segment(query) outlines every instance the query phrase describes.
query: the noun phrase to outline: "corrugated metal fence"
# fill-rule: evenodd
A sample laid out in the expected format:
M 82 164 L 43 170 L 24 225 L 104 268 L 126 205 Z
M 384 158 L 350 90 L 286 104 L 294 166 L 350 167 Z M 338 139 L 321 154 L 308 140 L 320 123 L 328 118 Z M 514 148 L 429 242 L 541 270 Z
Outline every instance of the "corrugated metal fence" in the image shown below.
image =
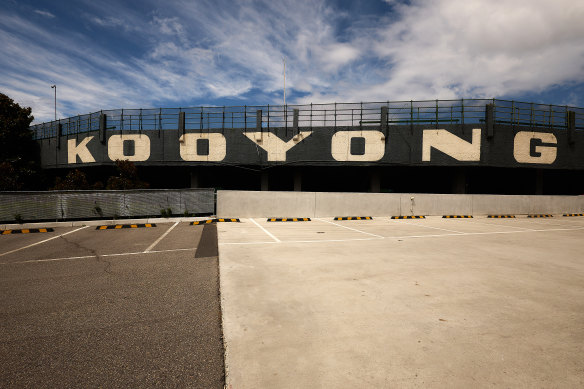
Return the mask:
M 9 223 L 24 221 L 73 220 L 78 220 L 102 218 L 112 218 L 178 216 L 191 216 L 197 214 L 214 214 L 214 189 L 181 189 L 179 190 L 147 190 L 67 191 L 31 192 L 0 192 L 0 222 Z

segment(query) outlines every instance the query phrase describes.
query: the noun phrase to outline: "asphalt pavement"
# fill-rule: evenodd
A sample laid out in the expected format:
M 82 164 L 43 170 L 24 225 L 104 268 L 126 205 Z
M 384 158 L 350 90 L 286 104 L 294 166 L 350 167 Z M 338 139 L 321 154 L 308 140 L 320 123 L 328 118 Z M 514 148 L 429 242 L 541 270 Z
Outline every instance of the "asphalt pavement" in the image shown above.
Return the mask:
M 87 227 L 54 228 L 54 232 L 0 236 L 0 388 L 94 387 L 169 387 L 224 388 L 223 346 L 219 297 L 218 261 L 214 226 L 191 226 L 185 222 L 158 224 L 154 227 L 104 230 Z

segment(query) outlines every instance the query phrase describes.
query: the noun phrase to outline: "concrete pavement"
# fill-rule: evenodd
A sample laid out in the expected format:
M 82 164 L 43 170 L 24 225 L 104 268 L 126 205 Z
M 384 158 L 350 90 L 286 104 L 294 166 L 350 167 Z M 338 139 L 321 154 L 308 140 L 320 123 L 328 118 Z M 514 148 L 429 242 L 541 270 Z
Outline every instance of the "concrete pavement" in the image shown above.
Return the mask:
M 460 219 L 390 220 L 386 217 L 367 221 L 333 221 L 329 219 L 314 219 L 309 223 L 269 223 L 262 219 L 244 219 L 241 224 L 219 224 L 219 238 L 223 323 L 226 346 L 227 386 L 232 389 L 254 388 L 455 387 L 583 387 L 584 379 L 581 357 L 584 351 L 584 218 L 524 219 Z

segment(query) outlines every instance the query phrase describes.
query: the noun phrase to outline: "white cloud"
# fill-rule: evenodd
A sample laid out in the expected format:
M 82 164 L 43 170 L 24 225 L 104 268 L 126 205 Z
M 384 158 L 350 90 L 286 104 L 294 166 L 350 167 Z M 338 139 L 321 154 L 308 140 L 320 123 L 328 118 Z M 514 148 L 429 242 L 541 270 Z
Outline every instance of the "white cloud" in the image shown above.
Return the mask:
M 126 24 L 122 19 L 111 16 L 107 16 L 109 17 L 93 17 L 92 16 L 91 21 L 97 25 L 104 27 L 118 27 L 123 26 Z
M 580 23 L 584 16 L 584 3 L 565 0 L 552 2 L 537 0 L 516 0 L 512 2 L 499 0 L 470 0 L 464 1 L 441 0 L 430 2 L 414 2 L 410 7 L 400 6 L 401 18 L 379 34 L 380 40 L 374 47 L 375 52 L 392 64 L 391 75 L 382 86 L 391 93 L 391 97 L 408 99 L 414 98 L 489 97 L 531 91 L 539 91 L 560 83 L 572 81 L 584 82 L 584 24 Z

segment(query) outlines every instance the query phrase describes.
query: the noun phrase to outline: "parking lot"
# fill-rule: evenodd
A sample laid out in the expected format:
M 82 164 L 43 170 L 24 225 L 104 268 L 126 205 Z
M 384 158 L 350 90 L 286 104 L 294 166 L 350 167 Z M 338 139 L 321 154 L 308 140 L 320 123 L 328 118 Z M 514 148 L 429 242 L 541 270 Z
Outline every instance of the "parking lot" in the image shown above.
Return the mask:
M 56 227 L 53 232 L 3 235 L 0 239 L 0 381 L 1 387 L 131 387 L 164 386 L 222 388 L 224 380 L 223 353 L 220 318 L 218 269 L 214 226 L 193 226 L 185 222 L 158 224 L 152 227 L 96 230 L 96 226 L 74 227 Z
M 367 387 L 583 387 L 584 371 L 581 359 L 584 348 L 584 219 L 556 216 L 552 218 L 530 219 L 523 217 L 512 219 L 444 219 L 437 217 L 413 220 L 392 220 L 386 216 L 370 220 L 336 221 L 331 218 L 318 218 L 308 222 L 269 222 L 264 219 L 243 219 L 241 223 L 218 224 L 222 300 L 228 388 Z
M 369 387 L 465 387 L 472 386 L 535 387 L 582 387 L 584 379 L 581 357 L 584 350 L 584 218 L 556 216 L 552 218 L 489 219 L 485 218 L 392 220 L 388 217 L 346 221 L 323 218 L 293 222 L 269 222 L 265 219 L 243 219 L 239 222 L 193 225 L 186 222 L 159 223 L 151 227 L 98 230 L 95 226 L 55 227 L 53 232 L 0 235 L 0 354 L 2 387 L 108 387 L 135 386 L 223 387 L 225 370 L 228 388 Z

